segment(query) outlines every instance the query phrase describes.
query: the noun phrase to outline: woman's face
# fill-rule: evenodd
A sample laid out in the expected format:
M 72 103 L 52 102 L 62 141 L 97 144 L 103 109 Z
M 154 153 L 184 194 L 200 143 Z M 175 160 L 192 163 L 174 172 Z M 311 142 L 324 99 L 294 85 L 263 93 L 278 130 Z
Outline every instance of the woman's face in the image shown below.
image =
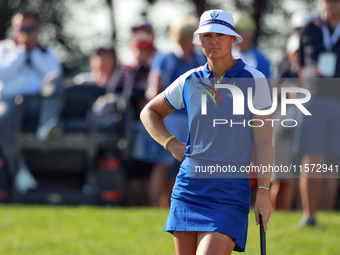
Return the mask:
M 216 59 L 225 58 L 231 55 L 231 49 L 232 45 L 235 41 L 235 37 L 233 36 L 223 34 L 219 33 L 201 33 L 200 36 L 203 52 L 208 58 L 212 59 Z

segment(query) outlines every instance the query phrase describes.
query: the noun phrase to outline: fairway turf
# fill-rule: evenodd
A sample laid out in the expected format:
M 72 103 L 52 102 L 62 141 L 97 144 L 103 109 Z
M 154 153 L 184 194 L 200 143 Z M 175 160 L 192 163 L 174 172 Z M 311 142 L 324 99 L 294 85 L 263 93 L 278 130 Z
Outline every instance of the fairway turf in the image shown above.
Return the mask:
M 82 206 L 76 207 L 3 205 L 0 208 L 0 255 L 27 255 L 36 254 L 53 255 L 60 254 L 80 255 L 84 254 L 99 255 L 111 254 L 124 255 L 159 255 L 174 254 L 174 249 L 172 235 L 162 231 L 168 213 L 167 209 L 139 208 L 95 207 Z M 278 255 L 283 254 L 316 255 L 340 254 L 340 212 L 319 212 L 317 216 L 319 224 L 314 228 L 294 230 L 301 217 L 301 212 L 274 212 L 268 226 L 267 241 L 267 254 L 273 254 Z M 253 211 L 251 211 L 249 219 L 249 235 L 245 254 L 260 254 L 259 229 L 255 222 Z

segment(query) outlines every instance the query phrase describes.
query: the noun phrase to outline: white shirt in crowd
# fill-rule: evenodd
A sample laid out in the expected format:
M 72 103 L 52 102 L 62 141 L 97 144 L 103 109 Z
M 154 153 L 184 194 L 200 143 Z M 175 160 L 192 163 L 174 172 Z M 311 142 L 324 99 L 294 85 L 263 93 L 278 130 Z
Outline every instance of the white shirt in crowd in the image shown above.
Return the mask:
M 44 49 L 40 47 L 36 47 L 28 53 L 23 45 L 16 45 L 14 41 L 10 39 L 7 39 L 0 42 L 0 80 L 2 84 L 0 87 L 2 97 L 13 97 L 19 94 L 26 95 L 39 93 L 41 88 L 43 79 L 48 73 L 61 74 L 62 72 L 62 66 L 52 52 L 48 49 Z

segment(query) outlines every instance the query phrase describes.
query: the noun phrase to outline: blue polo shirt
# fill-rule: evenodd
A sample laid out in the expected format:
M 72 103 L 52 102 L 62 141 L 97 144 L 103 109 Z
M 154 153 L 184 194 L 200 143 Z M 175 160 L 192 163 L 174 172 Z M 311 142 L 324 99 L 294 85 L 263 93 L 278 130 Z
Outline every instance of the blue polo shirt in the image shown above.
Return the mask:
M 252 121 L 253 113 L 249 110 L 247 100 L 249 87 L 253 90 L 251 96 L 254 108 L 260 110 L 265 109 L 271 106 L 271 98 L 268 84 L 263 74 L 258 71 L 254 68 L 245 64 L 240 58 L 235 67 L 224 74 L 221 84 L 228 84 L 236 87 L 243 93 L 244 103 L 243 101 L 244 114 L 234 114 L 234 100 L 240 99 L 231 90 L 224 88 L 220 88 L 214 92 L 211 88 L 216 87 L 213 72 L 208 69 L 208 64 L 192 70 L 182 75 L 164 91 L 164 99 L 170 107 L 177 110 L 185 108 L 187 113 L 189 125 L 189 134 L 186 143 L 187 149 L 185 156 L 190 159 L 191 166 L 207 166 L 211 164 L 232 165 L 237 167 L 249 165 L 252 157 L 254 144 L 252 132 L 252 126 L 257 126 L 261 125 L 261 121 Z M 206 94 L 206 114 L 202 114 L 202 94 Z

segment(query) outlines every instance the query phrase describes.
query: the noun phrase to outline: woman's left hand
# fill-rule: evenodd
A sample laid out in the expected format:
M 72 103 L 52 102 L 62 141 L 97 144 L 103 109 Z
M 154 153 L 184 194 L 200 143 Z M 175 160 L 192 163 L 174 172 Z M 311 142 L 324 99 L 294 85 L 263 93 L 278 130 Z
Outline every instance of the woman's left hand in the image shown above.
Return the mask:
M 269 196 L 269 191 L 264 189 L 258 189 L 257 191 L 255 204 L 254 209 L 255 211 L 256 223 L 259 224 L 259 214 L 263 215 L 262 216 L 264 231 L 267 232 L 267 221 L 268 223 L 270 217 L 273 210 L 273 209 Z

